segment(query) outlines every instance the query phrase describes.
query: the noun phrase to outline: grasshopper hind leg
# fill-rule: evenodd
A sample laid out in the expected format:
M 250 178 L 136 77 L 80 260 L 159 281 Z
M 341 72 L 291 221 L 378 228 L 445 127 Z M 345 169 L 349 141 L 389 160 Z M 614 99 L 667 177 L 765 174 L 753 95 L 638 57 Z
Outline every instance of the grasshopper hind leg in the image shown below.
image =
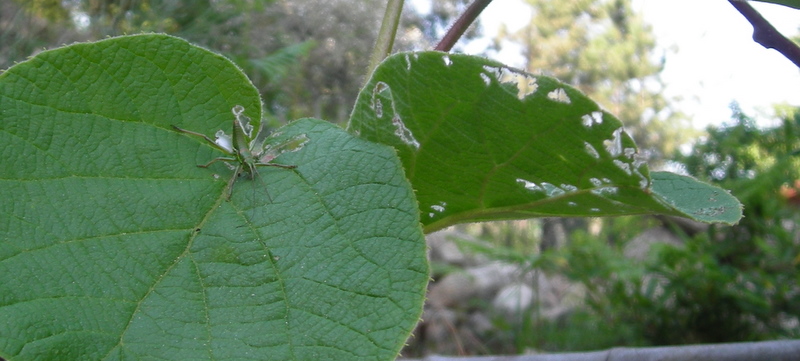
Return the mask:
M 226 190 L 227 195 L 225 200 L 230 201 L 232 196 L 233 190 L 233 186 L 242 170 L 242 166 L 240 163 L 235 169 L 232 175 L 227 184 L 226 189 Z

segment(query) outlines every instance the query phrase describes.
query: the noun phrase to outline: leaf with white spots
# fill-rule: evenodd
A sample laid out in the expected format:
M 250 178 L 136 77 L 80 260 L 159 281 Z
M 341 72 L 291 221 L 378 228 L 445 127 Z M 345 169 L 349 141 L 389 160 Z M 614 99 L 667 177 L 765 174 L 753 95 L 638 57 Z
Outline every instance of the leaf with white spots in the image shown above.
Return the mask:
M 683 216 L 709 222 L 735 223 L 741 210 L 736 200 L 721 189 L 715 188 L 720 197 L 730 197 L 723 212 L 716 212 L 719 208 L 702 208 L 687 212 L 686 199 L 661 186 L 666 177 L 653 178 L 645 163 L 638 158 L 636 146 L 630 136 L 624 132 L 621 122 L 577 90 L 552 78 L 528 74 L 479 57 L 435 52 L 399 53 L 385 60 L 376 70 L 360 94 L 347 129 L 364 138 L 394 146 L 398 151 L 419 200 L 421 216 L 426 232 L 457 223 L 485 220 L 557 216 L 608 216 L 657 213 Z M 682 180 L 697 183 L 699 188 L 710 187 L 695 180 Z

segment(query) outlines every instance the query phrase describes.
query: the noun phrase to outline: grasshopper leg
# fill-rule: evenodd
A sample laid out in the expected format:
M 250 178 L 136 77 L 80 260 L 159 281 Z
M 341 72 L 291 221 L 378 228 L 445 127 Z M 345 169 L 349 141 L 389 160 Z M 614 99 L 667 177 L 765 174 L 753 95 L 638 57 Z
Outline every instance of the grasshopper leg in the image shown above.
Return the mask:
M 286 165 L 275 163 L 259 163 L 261 162 L 253 164 L 256 166 L 269 166 L 282 168 L 287 169 L 294 169 L 298 166 L 294 165 Z
M 209 167 L 212 164 L 219 161 L 232 162 L 238 162 L 238 160 L 234 158 L 226 157 L 219 157 L 213 159 L 209 162 L 205 164 L 201 165 L 197 165 L 198 167 L 205 168 Z
M 176 126 L 172 124 L 172 128 L 177 131 L 183 133 L 203 138 L 205 141 L 215 148 L 220 150 L 229 155 L 231 152 L 221 146 L 216 142 L 204 134 L 183 129 Z
M 226 200 L 229 201 L 231 200 L 233 190 L 233 186 L 242 168 L 242 164 L 239 164 L 236 168 L 233 174 L 228 182 L 226 187 L 227 191 L 227 195 Z

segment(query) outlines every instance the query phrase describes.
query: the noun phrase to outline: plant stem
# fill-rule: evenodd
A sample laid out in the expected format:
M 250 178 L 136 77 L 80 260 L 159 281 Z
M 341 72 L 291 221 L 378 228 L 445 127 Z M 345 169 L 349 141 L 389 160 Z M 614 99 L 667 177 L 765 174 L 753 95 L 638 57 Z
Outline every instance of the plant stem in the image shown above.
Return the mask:
M 728 0 L 752 25 L 754 29 L 753 36 L 754 41 L 768 49 L 772 48 L 778 51 L 797 66 L 800 67 L 800 47 L 777 31 L 768 21 L 749 4 L 743 1 Z
M 388 0 L 387 6 L 378 36 L 370 60 L 368 71 L 368 75 L 372 73 L 379 63 L 389 55 L 392 50 L 404 3 L 404 0 Z
M 434 50 L 447 52 L 451 50 L 455 43 L 461 38 L 468 28 L 485 8 L 490 4 L 492 0 L 475 0 L 449 29 L 445 35 L 436 46 Z

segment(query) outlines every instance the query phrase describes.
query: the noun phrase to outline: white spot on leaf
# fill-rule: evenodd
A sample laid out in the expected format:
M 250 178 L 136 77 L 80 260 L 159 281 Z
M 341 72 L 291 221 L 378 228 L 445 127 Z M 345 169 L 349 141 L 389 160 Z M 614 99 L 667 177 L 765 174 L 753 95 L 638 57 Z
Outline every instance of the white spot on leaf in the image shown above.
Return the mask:
M 480 73 L 480 77 L 481 77 L 486 86 L 490 86 L 491 84 L 491 78 L 485 73 Z
M 586 127 L 591 127 L 596 124 L 602 124 L 603 122 L 603 113 L 600 111 L 594 111 L 594 112 L 587 114 L 586 114 L 581 117 L 582 119 L 582 124 Z
M 420 144 L 414 137 L 410 129 L 408 129 L 396 113 L 392 120 L 393 125 L 396 126 L 395 133 L 401 140 L 403 142 L 419 150 Z
M 243 106 L 239 105 L 235 105 L 231 110 L 234 115 L 237 116 L 241 115 L 244 111 L 245 109 Z
M 603 187 L 591 190 L 592 193 L 601 196 L 605 196 L 617 194 L 618 190 L 618 187 Z
M 373 90 L 373 94 L 378 94 L 390 89 L 388 84 L 384 82 L 377 82 Z
M 371 108 L 372 108 L 378 118 L 383 118 L 383 103 L 379 97 L 386 97 L 390 96 L 390 87 L 384 82 L 378 82 L 373 89 Z
M 542 192 L 548 197 L 555 197 L 563 195 L 569 192 L 577 191 L 577 187 L 572 185 L 562 184 L 562 187 L 559 187 L 547 182 L 542 182 L 539 184 L 526 180 L 517 178 L 515 182 L 521 183 L 527 189 L 534 192 Z
M 527 97 L 533 94 L 537 90 L 538 86 L 536 79 L 525 74 L 514 73 L 514 79 L 510 82 L 514 82 L 516 84 L 518 91 L 517 95 L 518 99 L 523 100 Z
M 253 125 L 252 127 L 250 118 L 244 115 L 245 108 L 240 105 L 235 105 L 231 110 L 237 120 L 237 122 L 244 133 L 248 138 L 252 138 Z
M 542 186 L 544 189 L 547 196 L 550 197 L 560 196 L 566 193 L 566 191 L 549 183 L 545 182 L 542 182 Z
M 559 102 L 566 104 L 570 104 L 571 100 L 568 96 L 563 88 L 558 88 L 548 93 L 548 98 L 554 101 Z
M 224 130 L 218 130 L 215 134 L 215 138 L 214 142 L 221 147 L 232 153 L 233 151 L 232 139 L 230 135 L 225 134 Z
M 430 208 L 434 211 L 429 213 L 429 215 L 431 218 L 435 216 L 434 212 L 441 213 L 445 211 L 447 203 L 442 201 L 437 204 L 431 205 Z
M 517 91 L 517 98 L 523 100 L 527 97 L 535 93 L 538 88 L 537 79 L 529 74 L 504 67 L 495 67 L 484 65 L 483 68 L 486 72 L 486 74 L 482 74 L 482 78 L 484 75 L 493 77 L 496 79 L 502 84 L 516 87 Z M 483 81 L 490 85 L 486 77 Z
M 720 207 L 710 207 L 702 208 L 694 212 L 693 213 L 697 215 L 702 216 L 714 217 L 724 213 L 726 210 L 726 208 L 722 206 L 718 206 Z
M 629 175 L 632 175 L 632 171 L 629 163 L 626 163 L 621 161 L 617 159 L 613 159 L 613 164 L 619 168 L 624 171 Z
M 561 184 L 561 188 L 563 189 L 567 192 L 574 192 L 578 190 L 578 189 L 576 186 L 568 184 Z
M 590 144 L 588 142 L 584 142 L 586 152 L 591 156 L 596 159 L 598 159 L 601 157 L 600 156 L 597 150 Z
M 483 68 L 485 71 L 494 76 L 494 78 L 499 80 L 502 76 L 502 72 L 501 68 L 484 65 Z
M 644 189 L 648 188 L 649 184 L 649 180 L 640 172 L 639 168 L 634 168 L 633 173 L 637 175 L 636 176 L 640 178 L 639 184 L 640 188 Z
M 635 148 L 624 148 L 623 153 L 627 158 L 632 159 L 633 159 L 635 155 L 637 152 Z
M 374 101 L 372 105 L 372 109 L 376 112 L 375 113 L 378 118 L 382 118 L 383 116 L 383 108 L 382 103 L 380 99 L 374 99 Z
M 518 178 L 515 182 L 520 183 L 527 189 L 531 191 L 537 192 L 538 191 L 543 191 L 543 190 L 540 186 L 533 182 L 531 182 L 527 180 Z
M 612 135 L 612 139 L 605 140 L 603 143 L 605 147 L 607 152 L 613 157 L 619 156 L 622 152 L 622 128 L 617 128 Z

